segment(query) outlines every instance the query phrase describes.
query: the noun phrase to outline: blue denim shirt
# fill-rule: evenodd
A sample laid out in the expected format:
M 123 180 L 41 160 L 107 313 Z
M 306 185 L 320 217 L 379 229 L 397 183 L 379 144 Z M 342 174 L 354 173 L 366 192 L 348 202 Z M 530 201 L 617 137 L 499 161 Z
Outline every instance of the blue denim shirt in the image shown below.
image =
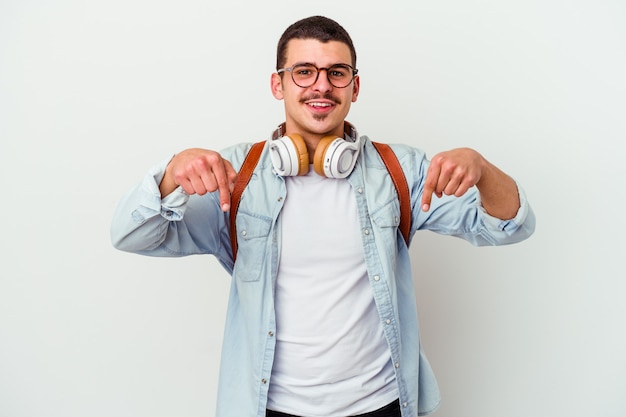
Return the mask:
M 248 186 L 242 196 L 237 218 L 238 246 L 237 262 L 233 263 L 229 233 L 229 215 L 220 211 L 218 193 L 187 196 L 180 188 L 161 200 L 158 186 L 164 174 L 168 160 L 154 168 L 139 185 L 123 197 L 115 213 L 111 230 L 113 244 L 118 249 L 151 256 L 184 256 L 194 254 L 213 254 L 232 277 L 220 369 L 216 417 L 264 417 L 274 355 L 276 325 L 273 294 L 281 248 L 281 228 L 280 215 L 286 195 L 285 180 L 274 173 L 266 146 Z M 400 211 L 395 189 L 383 163 L 367 137 L 362 136 L 362 148 L 355 168 L 347 179 L 352 187 L 357 203 L 368 276 L 395 368 L 403 417 L 422 415 L 433 412 L 439 406 L 440 396 L 436 380 L 420 344 L 416 303 L 408 248 L 398 228 Z M 510 244 L 526 239 L 534 232 L 535 219 L 522 190 L 518 187 L 522 207 L 514 219 L 504 221 L 489 216 L 481 206 L 478 192 L 474 187 L 460 198 L 450 197 L 434 198 L 428 213 L 421 212 L 420 206 L 425 176 L 429 162 L 422 151 L 405 145 L 391 145 L 405 172 L 411 193 L 412 218 L 411 239 L 417 230 L 429 230 L 462 238 L 477 246 Z M 220 152 L 238 170 L 252 144 L 240 144 Z

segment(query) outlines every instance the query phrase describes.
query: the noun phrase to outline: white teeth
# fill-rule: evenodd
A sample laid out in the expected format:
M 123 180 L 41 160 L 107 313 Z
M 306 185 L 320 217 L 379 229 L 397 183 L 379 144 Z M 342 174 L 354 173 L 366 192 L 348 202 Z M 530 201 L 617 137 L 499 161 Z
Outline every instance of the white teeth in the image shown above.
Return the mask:
M 308 104 L 314 107 L 329 107 L 332 105 L 328 103 L 319 103 L 313 102 L 315 103 L 310 103 Z

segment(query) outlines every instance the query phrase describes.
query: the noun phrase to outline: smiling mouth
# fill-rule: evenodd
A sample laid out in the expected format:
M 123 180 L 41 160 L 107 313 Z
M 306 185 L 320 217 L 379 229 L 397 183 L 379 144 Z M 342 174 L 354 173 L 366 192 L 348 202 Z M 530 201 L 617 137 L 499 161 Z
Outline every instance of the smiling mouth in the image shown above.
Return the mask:
M 325 109 L 330 108 L 336 105 L 340 104 L 340 101 L 334 97 L 327 95 L 322 96 L 320 95 L 316 95 L 309 97 L 304 97 L 301 101 L 308 106 L 317 109 Z

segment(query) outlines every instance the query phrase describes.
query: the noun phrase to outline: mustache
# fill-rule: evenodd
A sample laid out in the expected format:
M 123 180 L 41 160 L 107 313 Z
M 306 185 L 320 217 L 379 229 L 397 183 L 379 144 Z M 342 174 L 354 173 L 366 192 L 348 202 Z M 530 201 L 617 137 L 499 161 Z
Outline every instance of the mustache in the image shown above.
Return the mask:
M 341 104 L 341 100 L 338 98 L 333 96 L 329 93 L 327 93 L 323 95 L 320 94 L 316 94 L 304 97 L 300 99 L 300 102 L 303 103 L 307 101 L 319 99 L 323 99 L 331 101 L 337 105 Z

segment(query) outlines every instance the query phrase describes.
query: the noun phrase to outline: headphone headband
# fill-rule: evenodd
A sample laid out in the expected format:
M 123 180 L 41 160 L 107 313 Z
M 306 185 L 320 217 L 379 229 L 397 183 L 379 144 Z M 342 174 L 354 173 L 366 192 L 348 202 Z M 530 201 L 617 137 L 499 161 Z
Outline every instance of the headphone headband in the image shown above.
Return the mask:
M 344 134 L 347 135 L 351 142 L 356 142 L 358 139 L 358 132 L 354 126 L 348 121 L 344 121 Z M 273 140 L 275 140 L 285 136 L 286 132 L 285 124 L 283 121 L 273 132 L 271 138 Z

